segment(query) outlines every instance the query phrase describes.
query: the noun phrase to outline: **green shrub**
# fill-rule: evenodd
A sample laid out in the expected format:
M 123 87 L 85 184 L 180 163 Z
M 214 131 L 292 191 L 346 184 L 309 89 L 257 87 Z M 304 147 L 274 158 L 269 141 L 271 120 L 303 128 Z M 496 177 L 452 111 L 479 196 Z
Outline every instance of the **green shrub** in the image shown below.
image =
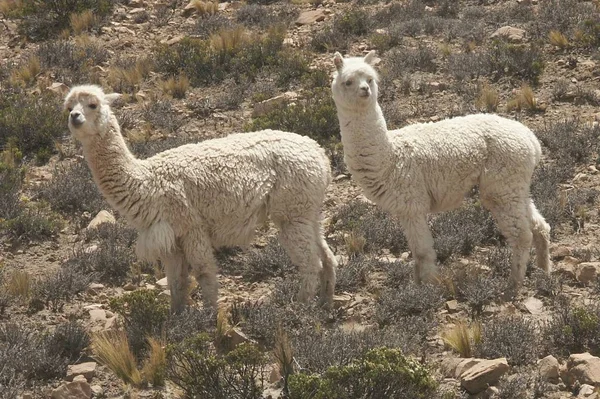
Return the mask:
M 264 383 L 264 372 L 267 361 L 265 354 L 259 350 L 257 346 L 249 343 L 242 343 L 225 355 L 217 353 L 212 343 L 214 339 L 209 334 L 203 333 L 187 339 L 179 344 L 169 346 L 167 350 L 168 360 L 168 373 L 171 380 L 174 384 L 181 388 L 187 397 L 194 398 L 235 399 L 257 399 L 262 398 Z
M 379 348 L 371 350 L 347 366 L 334 366 L 327 369 L 322 375 L 312 374 L 293 374 L 289 379 L 290 399 L 338 399 L 413 398 L 430 398 L 435 391 L 437 384 L 427 368 L 412 359 L 405 357 L 399 349 Z
M 116 0 L 24 0 L 22 7 L 19 11 L 22 18 L 19 25 L 19 32 L 34 41 L 46 40 L 69 27 L 71 14 L 75 13 L 79 13 L 86 10 L 91 10 L 98 17 L 103 18 L 107 16 L 111 13 Z
M 0 94 L 0 147 L 4 147 L 10 142 L 22 152 L 23 156 L 35 154 L 39 152 L 54 151 L 54 142 L 66 132 L 67 127 L 60 111 L 60 99 L 51 94 L 39 96 L 34 96 L 22 91 L 13 91 Z
M 544 61 L 540 47 L 535 45 L 529 45 L 525 46 L 521 45 L 507 43 L 503 41 L 494 41 L 489 51 L 488 55 L 490 62 L 490 72 L 495 79 L 498 79 L 505 76 L 514 77 L 527 80 L 535 84 L 537 83 L 544 68 Z
M 163 296 L 159 296 L 159 292 L 152 290 L 140 289 L 124 295 L 120 297 L 111 299 L 110 304 L 110 308 L 123 316 L 130 346 L 133 352 L 139 356 L 147 346 L 147 337 L 159 337 L 169 314 L 169 301 Z
M 36 241 L 51 238 L 57 235 L 62 228 L 63 222 L 55 215 L 49 212 L 43 210 L 26 208 L 17 217 L 0 222 L 0 226 L 10 238 L 24 242 L 31 241 Z
M 254 131 L 266 129 L 275 129 L 292 132 L 307 136 L 317 141 L 322 145 L 329 145 L 339 141 L 339 123 L 335 105 L 328 89 L 317 89 L 305 95 L 303 100 L 299 101 L 295 104 L 285 104 L 262 116 L 256 118 L 244 128 L 247 131 Z
M 547 325 L 545 329 L 546 342 L 549 346 L 548 350 L 555 351 L 563 355 L 588 351 L 595 355 L 600 354 L 600 306 L 596 303 L 583 307 L 571 304 L 568 298 L 563 295 L 557 298 L 555 311 L 551 320 Z

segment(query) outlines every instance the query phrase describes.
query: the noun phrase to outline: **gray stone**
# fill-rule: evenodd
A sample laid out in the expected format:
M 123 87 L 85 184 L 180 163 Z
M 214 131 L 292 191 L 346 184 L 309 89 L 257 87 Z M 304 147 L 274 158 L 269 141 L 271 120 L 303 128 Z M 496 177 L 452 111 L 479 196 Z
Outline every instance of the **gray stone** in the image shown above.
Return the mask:
M 320 9 L 315 10 L 305 11 L 301 13 L 296 21 L 296 25 L 303 26 L 301 25 L 306 25 L 322 21 L 326 18 L 326 14 L 324 10 Z
M 89 382 L 95 375 L 97 364 L 96 362 L 86 362 L 74 365 L 69 365 L 67 369 L 67 373 L 66 380 L 71 381 L 77 376 L 82 375 Z
M 526 31 L 522 29 L 509 26 L 505 26 L 496 30 L 491 36 L 491 38 L 495 38 L 502 37 L 514 42 L 520 42 L 525 40 Z
M 509 366 L 505 357 L 500 359 L 486 360 L 470 368 L 461 375 L 460 378 L 461 386 L 471 394 L 476 394 L 485 390 L 490 386 L 496 384 L 503 375 L 509 370 Z
M 559 362 L 554 356 L 550 355 L 538 361 L 538 368 L 540 376 L 543 380 L 553 382 L 557 382 L 559 377 Z
M 91 398 L 92 392 L 90 385 L 84 381 L 75 381 L 71 382 L 68 382 L 53 390 L 51 396 L 52 399 L 87 399 Z
M 587 384 L 596 386 L 600 386 L 600 358 L 591 355 L 589 352 L 579 354 L 574 354 L 570 356 L 567 362 L 567 370 L 563 379 L 567 385 L 572 386 L 577 381 L 581 384 Z
M 587 285 L 592 282 L 596 281 L 598 273 L 598 269 L 600 268 L 600 262 L 583 262 L 578 265 L 576 271 L 576 277 L 579 282 L 584 285 Z
M 92 229 L 98 227 L 100 224 L 107 223 L 113 224 L 117 222 L 115 218 L 112 214 L 105 210 L 101 210 L 90 222 L 87 227 L 87 229 Z

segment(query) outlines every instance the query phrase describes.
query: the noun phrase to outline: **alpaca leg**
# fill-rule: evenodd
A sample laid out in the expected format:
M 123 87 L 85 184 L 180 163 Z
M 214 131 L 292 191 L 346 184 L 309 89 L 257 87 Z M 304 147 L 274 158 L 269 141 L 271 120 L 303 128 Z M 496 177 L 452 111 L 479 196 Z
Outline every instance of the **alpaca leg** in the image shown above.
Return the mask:
M 530 205 L 530 213 L 533 237 L 533 242 L 536 252 L 537 267 L 549 274 L 551 270 L 551 264 L 549 252 L 550 230 L 550 226 L 536 208 L 535 204 L 531 200 Z
M 530 199 L 518 198 L 512 201 L 500 203 L 497 201 L 487 201 L 483 203 L 489 209 L 496 220 L 499 228 L 501 232 L 505 237 L 512 250 L 512 260 L 511 283 L 516 292 L 521 286 L 524 280 L 528 260 L 533 237 L 531 221 L 530 204 Z
M 217 277 L 218 269 L 212 246 L 208 237 L 204 232 L 198 231 L 196 232 L 191 232 L 188 236 L 183 239 L 183 249 L 187 260 L 191 266 L 192 270 L 201 290 L 204 306 L 217 309 L 218 291 L 219 284 Z
M 181 251 L 176 251 L 162 256 L 161 260 L 164 266 L 168 284 L 170 289 L 171 311 L 173 313 L 179 313 L 184 309 L 186 302 L 188 291 L 188 271 L 186 262 Z
M 415 282 L 419 284 L 423 282 L 436 282 L 439 274 L 436 264 L 436 254 L 434 248 L 434 243 L 433 238 L 425 217 L 421 217 L 417 219 L 404 220 L 402 223 L 406 237 L 414 259 L 414 274 Z
M 335 290 L 336 276 L 337 260 L 328 245 L 323 235 L 320 223 L 317 223 L 315 228 L 317 239 L 317 244 L 322 265 L 322 268 L 319 273 L 321 287 L 320 290 L 320 304 L 326 308 L 332 308 L 334 291 Z
M 288 221 L 280 225 L 280 229 L 279 240 L 294 264 L 299 268 L 301 284 L 297 299 L 301 302 L 307 303 L 316 295 L 318 283 L 321 271 L 321 260 L 319 256 L 319 249 L 315 237 L 315 233 L 312 220 L 297 220 L 293 221 Z

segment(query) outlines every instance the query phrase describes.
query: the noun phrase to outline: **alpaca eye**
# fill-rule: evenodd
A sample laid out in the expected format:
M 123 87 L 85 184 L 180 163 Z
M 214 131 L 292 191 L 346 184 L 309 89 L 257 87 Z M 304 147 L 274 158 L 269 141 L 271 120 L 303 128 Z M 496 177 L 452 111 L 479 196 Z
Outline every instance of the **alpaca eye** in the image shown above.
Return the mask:
M 97 105 L 95 104 L 89 104 L 89 108 L 94 109 L 98 108 L 97 107 Z
M 73 109 L 70 107 L 68 108 L 67 109 L 69 113 L 72 112 Z
M 368 81 L 369 84 L 371 84 L 373 80 L 372 78 L 369 78 Z
M 352 85 L 353 82 L 350 80 L 349 80 L 345 82 L 345 85 L 348 86 Z

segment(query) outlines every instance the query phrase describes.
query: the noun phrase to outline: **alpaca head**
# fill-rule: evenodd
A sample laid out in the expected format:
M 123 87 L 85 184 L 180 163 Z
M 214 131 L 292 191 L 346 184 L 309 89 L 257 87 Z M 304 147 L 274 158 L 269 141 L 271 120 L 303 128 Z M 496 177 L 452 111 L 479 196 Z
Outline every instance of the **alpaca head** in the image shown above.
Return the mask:
M 375 51 L 371 51 L 364 57 L 354 57 L 344 59 L 340 53 L 336 52 L 334 56 L 334 63 L 337 69 L 331 86 L 334 100 L 337 106 L 345 109 L 354 110 L 360 110 L 370 107 L 377 102 L 378 90 L 377 83 L 378 79 L 378 75 L 373 66 L 375 58 Z
M 106 129 L 112 115 L 110 105 L 113 101 L 121 96 L 120 94 L 105 94 L 100 87 L 93 85 L 80 85 L 72 88 L 66 96 L 63 108 L 69 111 L 68 127 L 73 136 L 80 140 L 90 139 L 96 136 L 102 136 L 106 131 Z

